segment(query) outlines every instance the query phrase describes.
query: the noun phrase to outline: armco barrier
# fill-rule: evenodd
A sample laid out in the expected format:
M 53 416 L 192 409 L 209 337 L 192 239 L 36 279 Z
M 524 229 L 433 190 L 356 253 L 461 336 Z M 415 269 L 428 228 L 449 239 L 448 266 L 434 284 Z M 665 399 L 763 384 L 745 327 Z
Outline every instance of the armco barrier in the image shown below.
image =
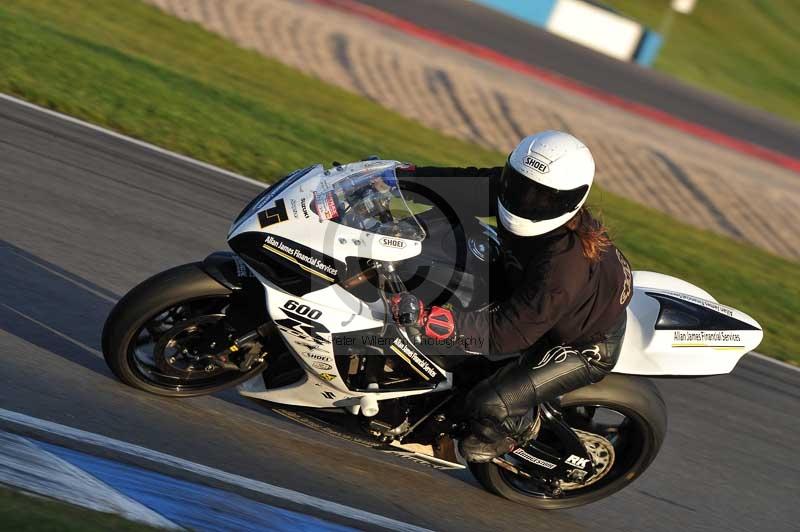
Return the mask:
M 660 35 L 637 22 L 612 11 L 582 0 L 472 0 L 478 3 L 510 15 L 572 41 L 623 61 L 633 61 L 644 66 L 649 66 L 655 60 L 663 40 Z

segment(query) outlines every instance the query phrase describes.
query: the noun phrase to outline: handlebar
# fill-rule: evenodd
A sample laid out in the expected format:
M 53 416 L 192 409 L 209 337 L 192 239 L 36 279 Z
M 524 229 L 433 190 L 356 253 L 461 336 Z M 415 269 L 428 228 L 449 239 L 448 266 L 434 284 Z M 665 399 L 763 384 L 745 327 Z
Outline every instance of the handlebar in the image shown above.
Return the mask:
M 393 323 L 401 330 L 416 344 L 420 344 L 422 340 L 422 331 L 417 327 L 413 325 L 403 325 L 394 321 L 391 306 L 390 296 L 409 293 L 403 281 L 397 273 L 393 262 L 384 262 L 376 261 L 376 270 L 378 274 L 379 288 L 380 296 L 384 304 L 386 315 L 391 317 Z M 389 320 L 387 318 L 382 335 L 385 334 Z

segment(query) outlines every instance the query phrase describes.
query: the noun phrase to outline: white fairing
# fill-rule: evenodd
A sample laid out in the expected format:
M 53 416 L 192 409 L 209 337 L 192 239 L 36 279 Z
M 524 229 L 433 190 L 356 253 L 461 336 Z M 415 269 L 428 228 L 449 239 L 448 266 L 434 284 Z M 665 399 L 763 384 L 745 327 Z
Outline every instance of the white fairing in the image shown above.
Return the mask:
M 280 388 L 266 389 L 263 380 L 260 375 L 238 386 L 240 394 L 277 403 L 318 408 L 345 407 L 358 414 L 362 398 L 367 395 L 376 400 L 381 400 L 446 390 L 452 387 L 452 375 L 434 364 L 432 370 L 445 375 L 446 379 L 433 389 L 427 389 L 368 393 L 349 390 L 345 385 L 335 363 L 332 333 L 360 331 L 383 326 L 385 319 L 383 305 L 379 302 L 373 306 L 368 305 L 337 285 L 306 294 L 300 297 L 285 293 L 265 279 L 255 274 L 265 286 L 269 315 L 276 323 L 285 342 L 306 372 L 302 380 Z M 282 325 L 282 319 L 287 318 L 287 307 L 296 313 L 300 307 L 307 310 L 298 312 L 304 315 L 311 315 L 326 332 L 317 331 L 322 340 L 316 341 L 309 335 L 309 329 L 302 326 L 293 328 Z
M 689 283 L 673 277 L 655 273 L 638 271 L 633 273 L 634 291 L 628 310 L 627 328 L 620 356 L 613 372 L 653 376 L 696 376 L 725 374 L 731 372 L 741 357 L 758 346 L 763 336 L 763 332 L 755 320 L 742 312 L 719 304 L 705 291 Z M 657 330 L 656 325 L 661 307 L 660 302 L 649 294 L 663 294 L 698 305 L 751 326 L 756 329 L 712 330 L 677 330 L 671 329 Z
M 300 381 L 268 390 L 260 375 L 240 385 L 239 392 L 245 395 L 278 403 L 319 408 L 346 407 L 354 413 L 373 410 L 377 400 L 445 390 L 452 386 L 452 376 L 426 358 L 408 338 L 394 338 L 391 346 L 417 362 L 417 372 L 429 373 L 428 379 L 434 379 L 435 387 L 400 391 L 351 391 L 345 385 L 334 358 L 334 334 L 381 328 L 387 322 L 382 301 L 372 306 L 360 300 L 335 283 L 341 273 L 338 266 L 353 256 L 389 262 L 406 260 L 419 254 L 425 234 L 405 202 L 396 179 L 397 161 L 371 160 L 337 166 L 326 170 L 321 164 L 298 171 L 247 208 L 231 227 L 228 237 L 230 241 L 241 235 L 261 235 L 263 244 L 257 246 L 312 276 L 332 284 L 327 287 L 300 295 L 291 295 L 250 267 L 251 272 L 264 286 L 269 317 L 276 325 L 286 345 L 305 371 Z M 334 259 L 334 265 L 310 254 L 308 250 L 319 253 L 322 257 Z

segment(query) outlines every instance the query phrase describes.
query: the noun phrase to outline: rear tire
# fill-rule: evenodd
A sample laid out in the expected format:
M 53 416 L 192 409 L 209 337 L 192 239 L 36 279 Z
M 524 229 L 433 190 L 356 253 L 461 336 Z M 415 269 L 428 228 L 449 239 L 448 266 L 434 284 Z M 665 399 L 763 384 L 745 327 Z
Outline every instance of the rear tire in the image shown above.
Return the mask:
M 562 498 L 532 496 L 513 484 L 509 479 L 510 473 L 492 463 L 470 464 L 470 470 L 479 482 L 489 491 L 513 501 L 543 510 L 570 508 L 596 502 L 626 487 L 643 473 L 656 457 L 665 437 L 667 425 L 666 407 L 660 394 L 654 384 L 645 378 L 625 375 L 611 374 L 598 383 L 574 391 L 562 396 L 559 407 L 562 411 L 571 407 L 598 406 L 616 410 L 625 414 L 636 425 L 640 449 L 637 455 L 608 483 L 601 482 L 577 489 Z
M 213 301 L 219 300 L 220 305 L 230 298 L 231 290 L 217 282 L 203 270 L 200 263 L 191 263 L 164 271 L 142 282 L 125 295 L 113 308 L 104 325 L 102 336 L 102 346 L 104 357 L 111 371 L 124 383 L 139 389 L 162 396 L 185 397 L 210 394 L 233 386 L 250 378 L 257 372 L 264 369 L 265 361 L 243 374 L 234 370 L 221 372 L 219 378 L 198 386 L 174 387 L 165 386 L 151 380 L 139 369 L 134 358 L 132 345 L 146 324 L 170 308 L 194 302 Z

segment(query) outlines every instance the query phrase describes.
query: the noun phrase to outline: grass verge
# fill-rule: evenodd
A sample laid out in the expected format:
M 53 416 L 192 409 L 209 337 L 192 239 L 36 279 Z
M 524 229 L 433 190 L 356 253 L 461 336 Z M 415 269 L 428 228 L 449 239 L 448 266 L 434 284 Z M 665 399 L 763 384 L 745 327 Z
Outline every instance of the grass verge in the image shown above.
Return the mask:
M 309 162 L 358 159 L 372 153 L 418 163 L 492 165 L 501 163 L 506 156 L 443 135 L 404 118 L 365 99 L 326 84 L 237 46 L 196 26 L 174 19 L 147 5 L 126 0 L 5 0 L 0 6 L 0 90 L 165 147 L 267 181 Z M 724 303 L 752 314 L 765 328 L 765 339 L 759 351 L 786 360 L 800 361 L 800 327 L 796 326 L 800 312 L 800 265 L 715 234 L 691 228 L 653 210 L 599 190 L 594 193 L 593 202 L 602 209 L 618 243 L 637 269 L 649 269 L 677 276 L 702 286 Z
M 0 487 L 0 530 L 19 532 L 57 532 L 105 532 L 111 530 L 120 532 L 131 531 L 151 531 L 160 530 L 127 520 L 119 516 L 90 510 L 48 499 L 20 493 Z
M 797 104 L 800 91 L 800 56 L 797 52 L 800 47 L 800 3 L 795 0 L 699 0 L 691 15 L 673 14 L 666 41 L 655 63 L 656 68 L 695 85 L 725 94 L 748 105 L 761 108 L 789 120 L 800 122 L 800 108 Z M 658 31 L 664 22 L 671 0 L 602 0 L 607 4 Z

